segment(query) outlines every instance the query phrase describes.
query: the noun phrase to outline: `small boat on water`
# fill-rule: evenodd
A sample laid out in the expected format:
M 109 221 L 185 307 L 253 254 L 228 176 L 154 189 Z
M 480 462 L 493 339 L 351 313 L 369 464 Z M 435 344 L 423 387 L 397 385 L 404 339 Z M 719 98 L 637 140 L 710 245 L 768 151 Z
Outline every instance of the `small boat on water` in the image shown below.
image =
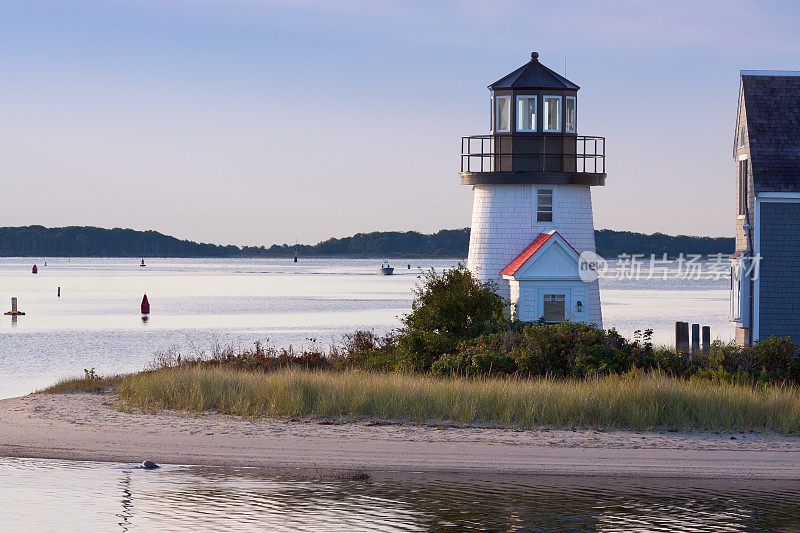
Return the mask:
M 146 267 L 146 265 L 144 259 L 142 259 L 140 265 L 140 267 Z
M 390 266 L 388 262 L 384 262 L 380 268 L 379 267 L 378 273 L 382 275 L 393 275 L 394 269 L 394 268 Z

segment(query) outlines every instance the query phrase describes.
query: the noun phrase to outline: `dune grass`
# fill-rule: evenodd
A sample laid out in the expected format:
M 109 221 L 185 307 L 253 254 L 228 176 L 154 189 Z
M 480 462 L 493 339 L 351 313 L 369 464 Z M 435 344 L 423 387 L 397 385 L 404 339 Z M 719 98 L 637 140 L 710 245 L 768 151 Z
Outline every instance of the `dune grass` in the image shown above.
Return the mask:
M 732 431 L 772 430 L 785 434 L 800 433 L 800 390 L 786 386 L 755 387 L 706 381 L 678 379 L 657 373 L 636 373 L 579 380 L 529 379 L 474 379 L 442 378 L 405 374 L 287 370 L 267 373 L 204 367 L 180 367 L 126 376 L 116 389 L 126 408 L 154 411 L 166 408 L 195 412 L 212 411 L 246 417 L 279 416 L 300 416 L 437 423 L 452 423 L 524 428 L 540 426 L 575 428 L 610 428 L 640 430 L 666 428 Z
M 76 378 L 69 378 L 63 379 L 52 385 L 39 391 L 40 393 L 53 394 L 65 393 L 82 392 L 98 393 L 113 388 L 119 384 L 123 378 L 120 374 L 112 377 Z

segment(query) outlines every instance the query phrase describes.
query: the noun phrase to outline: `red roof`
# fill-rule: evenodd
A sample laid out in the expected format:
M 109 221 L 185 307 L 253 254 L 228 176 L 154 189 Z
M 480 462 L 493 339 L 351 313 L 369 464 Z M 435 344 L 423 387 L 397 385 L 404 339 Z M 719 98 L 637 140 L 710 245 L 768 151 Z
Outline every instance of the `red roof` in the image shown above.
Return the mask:
M 577 250 L 570 244 L 556 231 L 551 231 L 547 233 L 541 233 L 513 260 L 500 272 L 500 275 L 507 275 L 512 276 L 539 250 L 553 235 L 557 235 L 578 254 Z

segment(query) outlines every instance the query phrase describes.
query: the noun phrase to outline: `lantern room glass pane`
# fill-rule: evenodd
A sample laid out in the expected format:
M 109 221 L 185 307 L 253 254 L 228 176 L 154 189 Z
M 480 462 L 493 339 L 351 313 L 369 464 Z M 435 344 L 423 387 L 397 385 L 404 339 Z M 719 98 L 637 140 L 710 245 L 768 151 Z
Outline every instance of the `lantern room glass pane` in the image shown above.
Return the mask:
M 576 133 L 576 97 L 567 97 L 565 103 L 565 131 L 571 133 Z
M 524 132 L 536 132 L 536 96 L 517 96 L 517 131 Z
M 544 96 L 544 131 L 549 132 L 557 132 L 561 131 L 561 96 Z
M 497 132 L 510 132 L 510 97 L 506 96 L 502 97 L 496 97 L 497 105 Z

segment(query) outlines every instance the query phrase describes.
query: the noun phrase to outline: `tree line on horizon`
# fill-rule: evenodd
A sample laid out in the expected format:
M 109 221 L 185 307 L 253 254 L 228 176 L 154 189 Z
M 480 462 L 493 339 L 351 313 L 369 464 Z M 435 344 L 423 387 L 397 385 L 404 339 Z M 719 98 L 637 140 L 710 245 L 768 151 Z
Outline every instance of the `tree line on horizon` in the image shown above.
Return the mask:
M 390 231 L 359 233 L 349 237 L 331 238 L 313 245 L 274 244 L 268 247 L 258 246 L 219 245 L 178 239 L 152 230 L 145 231 L 117 228 L 110 229 L 88 226 L 75 226 L 52 228 L 36 226 L 0 227 L 0 257 L 187 257 L 291 257 L 296 253 L 302 256 L 418 257 L 466 258 L 469 242 L 469 228 L 442 230 L 432 234 L 424 234 L 413 231 L 400 232 Z M 607 258 L 634 253 L 676 256 L 680 254 L 733 254 L 735 244 L 733 237 L 672 236 L 660 233 L 649 234 L 605 229 L 595 231 L 597 254 Z

